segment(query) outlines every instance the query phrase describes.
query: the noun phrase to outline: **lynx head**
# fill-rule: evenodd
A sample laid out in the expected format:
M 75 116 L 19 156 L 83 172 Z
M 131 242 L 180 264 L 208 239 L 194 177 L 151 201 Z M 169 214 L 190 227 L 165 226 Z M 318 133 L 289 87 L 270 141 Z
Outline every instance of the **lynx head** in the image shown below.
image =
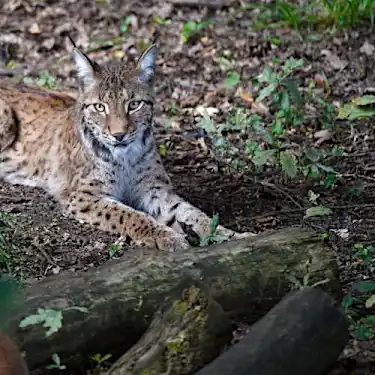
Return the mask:
M 78 127 L 85 140 L 95 147 L 108 148 L 126 145 L 133 139 L 139 129 L 143 129 L 151 125 L 153 112 L 153 81 L 155 70 L 155 63 L 157 50 L 156 45 L 152 45 L 140 57 L 135 67 L 126 67 L 122 62 L 114 62 L 101 66 L 91 60 L 75 47 L 73 51 L 73 59 L 77 68 L 77 75 L 80 91 L 77 103 Z

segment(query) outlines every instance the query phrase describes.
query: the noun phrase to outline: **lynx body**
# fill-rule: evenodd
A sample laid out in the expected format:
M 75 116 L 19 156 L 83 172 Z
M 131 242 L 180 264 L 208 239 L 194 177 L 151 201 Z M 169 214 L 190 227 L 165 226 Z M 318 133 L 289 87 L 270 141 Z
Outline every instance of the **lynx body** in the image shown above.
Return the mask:
M 186 249 L 189 245 L 183 228 L 188 228 L 199 236 L 209 235 L 211 218 L 176 194 L 158 154 L 153 133 L 153 82 L 157 47 L 153 44 L 140 58 L 135 67 L 128 68 L 118 61 L 101 67 L 76 48 L 73 52 L 73 59 L 77 68 L 79 91 L 77 99 L 53 90 L 43 90 L 22 85 L 0 85 L 0 177 L 12 184 L 20 184 L 42 188 L 59 201 L 67 213 L 100 229 L 128 237 L 137 245 L 172 251 Z M 219 225 L 217 232 L 230 238 L 242 237 L 251 234 L 240 234 Z

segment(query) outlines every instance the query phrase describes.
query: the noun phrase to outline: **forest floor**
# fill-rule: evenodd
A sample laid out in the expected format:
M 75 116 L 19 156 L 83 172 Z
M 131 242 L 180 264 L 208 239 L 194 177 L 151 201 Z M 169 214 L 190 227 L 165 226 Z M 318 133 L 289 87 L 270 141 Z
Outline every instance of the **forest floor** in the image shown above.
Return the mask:
M 335 111 L 353 98 L 375 91 L 375 35 L 369 24 L 360 25 L 345 32 L 320 31 L 303 38 L 292 28 L 284 27 L 257 29 L 253 27 L 259 17 L 258 9 L 246 9 L 240 2 L 232 1 L 230 7 L 219 7 L 219 0 L 209 7 L 185 6 L 177 2 L 102 0 L 98 1 L 58 0 L 11 0 L 6 3 L 0 13 L 0 67 L 18 70 L 24 81 L 72 92 L 77 90 L 68 34 L 82 50 L 99 63 L 115 58 L 123 60 L 124 64 L 133 63 L 145 47 L 157 38 L 159 49 L 156 89 L 156 134 L 164 162 L 180 194 L 210 214 L 218 213 L 221 223 L 239 231 L 249 230 L 255 232 L 292 226 L 296 224 L 311 227 L 327 239 L 337 253 L 344 293 L 353 296 L 352 312 L 356 317 L 357 325 L 353 327 L 353 336 L 332 374 L 375 374 L 375 341 L 371 324 L 372 308 L 365 309 L 364 302 L 372 290 L 360 295 L 352 290 L 357 281 L 375 281 L 371 257 L 375 240 L 375 161 L 374 127 L 370 119 L 349 122 L 336 120 Z M 11 214 L 15 222 L 7 236 L 13 244 L 11 258 L 1 265 L 24 277 L 38 279 L 67 270 L 76 271 L 94 267 L 127 251 L 125 246 L 116 245 L 117 238 L 63 216 L 57 203 L 40 190 L 9 185 L 2 182 L 0 186 L 0 211 Z M 290 58 L 303 59 L 304 65 L 293 71 L 294 83 L 303 96 L 312 91 L 322 102 L 306 102 L 299 125 L 284 123 L 282 131 L 272 128 L 272 137 L 279 139 L 277 153 L 285 149 L 290 158 L 284 164 L 270 161 L 254 166 L 253 160 L 263 154 L 254 152 L 255 143 L 262 151 L 270 142 L 260 140 L 259 133 L 254 132 L 254 114 L 260 116 L 260 124 L 265 130 L 277 114 L 269 96 L 261 106 L 253 104 L 257 87 L 251 82 L 268 67 L 278 72 Z M 306 217 L 306 209 L 319 206 L 322 216 Z M 293 178 L 283 172 L 295 168 L 296 159 L 299 173 Z M 317 156 L 306 161 L 306 152 L 312 148 Z M 202 30 L 192 36 L 189 31 L 194 25 Z M 302 172 L 315 174 L 315 179 L 305 177 Z M 225 131 L 220 134 L 216 127 L 219 123 Z M 217 147 L 224 140 L 226 147 Z

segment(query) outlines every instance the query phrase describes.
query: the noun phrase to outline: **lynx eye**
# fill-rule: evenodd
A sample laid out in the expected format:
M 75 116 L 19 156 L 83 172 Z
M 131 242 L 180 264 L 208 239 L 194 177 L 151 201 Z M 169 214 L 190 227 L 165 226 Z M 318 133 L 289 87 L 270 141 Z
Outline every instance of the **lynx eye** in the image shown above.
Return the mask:
M 142 107 L 143 103 L 143 101 L 130 101 L 128 104 L 128 112 L 134 112 L 138 110 Z
M 95 110 L 99 112 L 104 112 L 105 110 L 105 106 L 101 103 L 95 103 L 94 106 Z

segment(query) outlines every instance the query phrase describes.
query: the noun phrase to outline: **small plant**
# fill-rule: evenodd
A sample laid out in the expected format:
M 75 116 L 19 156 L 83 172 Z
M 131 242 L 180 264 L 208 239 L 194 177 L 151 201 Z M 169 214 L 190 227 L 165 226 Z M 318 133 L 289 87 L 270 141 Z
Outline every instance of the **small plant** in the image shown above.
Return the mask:
M 24 328 L 30 325 L 34 325 L 44 323 L 43 327 L 49 328 L 48 329 L 45 334 L 46 338 L 50 336 L 61 328 L 63 319 L 62 311 L 74 310 L 86 313 L 89 311 L 86 308 L 77 306 L 71 306 L 73 307 L 64 308 L 63 310 L 59 310 L 47 308 L 38 308 L 37 314 L 33 314 L 26 317 L 19 323 L 19 328 Z
M 229 71 L 225 80 L 224 81 L 224 86 L 230 89 L 235 87 L 240 81 L 240 76 L 237 72 L 233 71 Z
M 190 21 L 183 25 L 181 36 L 182 39 L 184 43 L 188 43 L 191 38 L 199 33 L 213 23 L 213 21 L 212 20 L 209 20 L 205 21 L 198 22 L 194 21 Z
M 46 366 L 46 369 L 50 369 L 48 370 L 55 369 L 64 370 L 66 369 L 66 365 L 62 365 L 61 362 L 60 356 L 56 353 L 53 353 L 52 356 L 52 361 L 55 363 Z
M 371 281 L 359 281 L 354 284 L 351 291 L 345 295 L 342 301 L 342 305 L 350 324 L 352 336 L 360 340 L 367 340 L 373 338 L 375 335 L 375 315 L 363 313 L 363 309 L 357 308 L 362 305 L 364 305 L 365 310 L 372 309 L 375 304 L 375 282 Z
M 133 22 L 133 20 L 132 16 L 127 16 L 123 21 L 120 27 L 120 30 L 122 34 L 127 34 L 130 30 L 132 26 Z
M 353 247 L 356 252 L 356 256 L 361 259 L 364 264 L 366 265 L 370 265 L 372 261 L 373 254 L 375 249 L 373 246 L 365 246 L 362 244 L 355 244 Z
M 243 89 L 242 96 L 246 96 L 246 100 L 262 110 L 258 113 L 249 113 L 246 109 L 238 108 L 233 109 L 227 122 L 218 124 L 206 113 L 196 119 L 198 126 L 202 127 L 211 136 L 218 155 L 226 159 L 231 159 L 231 168 L 245 168 L 249 159 L 256 168 L 261 168 L 265 166 L 277 166 L 289 177 L 293 179 L 301 176 L 318 181 L 328 187 L 333 185 L 336 180 L 337 172 L 323 162 L 328 156 L 337 155 L 339 150 L 335 148 L 324 150 L 288 142 L 288 136 L 306 120 L 306 103 L 314 103 L 319 111 L 326 114 L 328 123 L 333 121 L 334 113 L 330 105 L 316 97 L 312 89 L 308 90 L 300 90 L 294 73 L 304 65 L 304 61 L 290 58 L 281 66 L 276 66 L 274 70 L 268 67 L 254 79 L 251 91 L 259 93 L 254 99 Z M 238 140 L 229 141 L 225 133 L 240 133 L 244 138 L 243 144 L 239 144 Z M 240 76 L 228 74 L 227 86 L 233 86 L 237 84 Z M 332 114 L 328 115 L 328 106 Z
M 56 79 L 47 71 L 43 71 L 41 72 L 40 72 L 37 79 L 35 80 L 31 77 L 25 77 L 23 80 L 25 84 L 35 84 L 41 87 L 45 87 L 49 89 L 56 89 L 57 85 L 56 84 Z
M 157 24 L 162 25 L 167 25 L 171 24 L 171 20 L 169 19 L 164 19 L 157 15 L 153 17 L 153 21 Z
M 112 357 L 112 354 L 101 355 L 100 353 L 97 353 L 93 355 L 92 354 L 91 358 L 96 364 L 100 366 L 104 364 Z
M 210 230 L 211 234 L 207 236 L 200 239 L 200 243 L 199 245 L 203 247 L 211 244 L 220 243 L 225 241 L 229 239 L 225 236 L 220 235 L 216 234 L 217 227 L 219 224 L 219 217 L 218 215 L 214 215 L 211 220 L 211 226 Z
M 122 249 L 122 245 L 118 243 L 114 243 L 109 246 L 109 250 L 108 250 L 110 258 L 113 258 L 116 254 L 117 253 Z

